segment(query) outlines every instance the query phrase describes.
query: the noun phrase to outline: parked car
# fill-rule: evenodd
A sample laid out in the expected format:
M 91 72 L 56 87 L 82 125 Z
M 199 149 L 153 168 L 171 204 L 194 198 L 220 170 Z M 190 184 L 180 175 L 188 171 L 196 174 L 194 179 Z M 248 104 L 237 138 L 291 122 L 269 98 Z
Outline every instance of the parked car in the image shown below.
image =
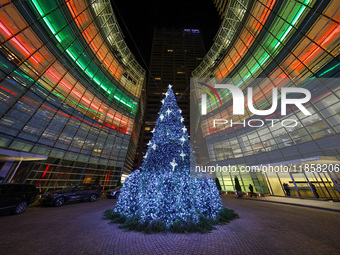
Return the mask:
M 117 187 L 115 189 L 109 190 L 108 190 L 106 194 L 107 198 L 113 198 L 118 199 L 118 198 L 120 194 L 121 186 Z
M 68 187 L 58 191 L 49 192 L 42 195 L 39 201 L 41 204 L 48 205 L 52 205 L 57 207 L 62 206 L 65 202 L 72 201 L 79 201 L 86 200 L 92 202 L 96 201 L 101 195 L 101 186 L 97 184 L 78 184 L 78 185 L 70 187 Z
M 0 211 L 9 211 L 13 214 L 20 214 L 24 212 L 28 206 L 28 205 L 33 203 L 37 197 L 38 191 L 34 185 L 28 184 L 0 184 Z

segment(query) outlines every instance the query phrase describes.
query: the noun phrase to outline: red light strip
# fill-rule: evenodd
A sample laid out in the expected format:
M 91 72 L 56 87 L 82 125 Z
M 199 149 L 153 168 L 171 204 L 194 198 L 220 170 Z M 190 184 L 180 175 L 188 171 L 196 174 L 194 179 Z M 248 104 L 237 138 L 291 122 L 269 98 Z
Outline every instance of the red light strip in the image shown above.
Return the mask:
M 63 87 L 66 92 L 70 92 L 80 99 L 90 107 L 102 113 L 104 112 L 104 109 L 99 107 L 99 106 L 92 102 L 87 98 L 83 96 L 82 95 L 79 91 L 74 88 L 73 89 L 71 84 L 65 84 L 65 82 L 64 80 L 60 81 L 62 77 L 51 70 L 53 68 L 49 68 L 51 69 L 47 70 L 46 75 L 47 73 L 51 74 L 49 75 L 48 76 L 62 87 Z M 109 113 L 105 114 L 118 122 L 123 124 L 128 125 L 128 122 L 122 120 Z
M 13 48 L 19 48 L 23 51 L 19 51 L 27 58 L 31 57 L 34 62 L 38 64 L 40 62 L 36 59 L 37 58 L 31 55 L 33 54 L 29 52 L 26 48 L 23 43 L 19 41 L 16 37 L 12 37 L 9 41 L 11 43 L 15 45 L 16 47 Z M 0 27 L 3 31 L 5 33 L 9 36 L 13 36 L 13 35 L 7 27 L 1 22 L 0 23 Z
M 56 74 L 52 71 L 52 67 L 50 67 L 45 73 L 46 75 L 67 92 L 70 92 L 91 108 L 103 114 L 104 110 L 104 109 L 100 107 L 81 94 L 79 91 L 74 88 L 72 90 L 72 86 L 70 84 L 66 84 L 64 80 L 61 80 L 61 76 Z M 13 47 L 17 49 L 21 49 L 20 53 L 30 60 L 30 59 L 34 60 L 38 65 L 40 63 L 39 62 L 36 57 L 32 55 L 33 53 L 29 51 L 25 45 L 18 39 L 14 37 L 13 37 L 7 42 L 11 43 Z M 5 34 L 10 37 L 13 36 L 13 35 L 9 29 L 0 21 L 0 28 L 4 34 Z M 129 126 L 131 121 L 127 122 L 120 119 L 111 114 L 106 114 L 106 115 L 119 123 Z M 119 128 L 115 128 L 116 130 L 120 130 Z M 14 92 L 7 91 L 7 92 L 12 93 Z M 112 127 L 113 125 L 107 124 Z M 60 63 L 57 60 L 56 63 Z M 124 130 L 128 130 L 128 126 L 127 128 Z M 4 89 L 6 88 L 1 87 Z
M 17 95 L 17 94 L 3 87 L 0 87 L 0 88 L 13 95 Z
M 104 185 L 107 185 L 109 180 L 110 172 L 107 173 L 106 184 Z
M 320 42 L 318 42 L 320 46 L 316 45 L 314 45 L 310 51 L 306 53 L 298 59 L 296 58 L 290 65 L 295 72 L 298 72 L 302 70 L 305 66 L 306 65 L 310 63 L 314 60 L 313 57 L 315 57 L 322 51 L 323 51 L 322 47 L 325 47 L 327 43 L 331 40 L 337 40 L 335 39 L 339 36 L 338 34 L 340 31 L 340 24 L 335 24 L 332 28 L 327 31 L 325 36 L 322 38 Z
M 100 125 L 93 124 L 87 121 L 81 119 L 64 113 L 58 110 L 58 111 L 55 110 L 43 104 L 41 106 L 49 110 L 57 113 L 67 117 L 70 118 L 74 119 L 78 121 L 82 122 L 94 127 L 100 128 L 104 127 L 103 125 L 104 125 L 111 128 L 112 129 L 117 130 L 123 133 L 126 133 L 127 135 L 127 131 L 128 127 L 121 127 L 119 128 L 111 124 L 107 123 L 106 122 L 101 125 L 99 124 Z M 23 96 L 22 98 L 32 103 L 37 104 L 39 104 L 38 103 L 31 100 Z M 6 91 L 8 91 L 8 90 L 2 87 L 0 87 Z
M 306 53 L 299 59 L 295 59 L 290 65 L 294 70 L 299 72 L 300 71 L 309 63 L 311 63 L 314 59 L 321 51 L 326 51 L 322 48 L 326 48 L 327 44 L 332 41 L 336 41 L 338 36 L 338 34 L 340 31 L 340 24 L 336 24 L 326 31 L 324 36 L 316 43 L 320 44 L 318 45 L 313 46 L 312 50 L 307 53 Z M 270 92 L 272 87 L 267 87 L 263 94 L 257 95 L 259 96 L 254 97 L 254 101 L 256 102 L 256 100 L 266 95 Z M 331 92 L 327 92 L 322 95 L 321 95 L 316 98 L 312 99 L 312 101 L 313 101 L 324 96 Z M 278 114 L 274 114 L 265 118 L 264 119 L 276 116 Z M 283 76 L 285 77 L 289 77 L 284 73 L 282 73 L 281 77 Z M 292 110 L 297 107 L 294 107 L 287 110 L 288 111 Z M 212 134 L 210 130 L 207 135 Z M 223 130 L 227 130 L 230 128 L 227 128 Z M 272 72 L 274 72 L 279 69 L 277 69 Z M 304 63 L 305 65 L 301 64 Z M 238 128 L 240 127 L 235 127 Z
M 51 165 L 47 165 L 47 167 L 45 169 L 44 173 L 43 173 L 41 178 L 45 178 L 44 177 L 46 174 L 50 166 Z M 36 187 L 40 187 L 39 186 L 42 181 L 43 180 L 39 180 L 39 181 Z

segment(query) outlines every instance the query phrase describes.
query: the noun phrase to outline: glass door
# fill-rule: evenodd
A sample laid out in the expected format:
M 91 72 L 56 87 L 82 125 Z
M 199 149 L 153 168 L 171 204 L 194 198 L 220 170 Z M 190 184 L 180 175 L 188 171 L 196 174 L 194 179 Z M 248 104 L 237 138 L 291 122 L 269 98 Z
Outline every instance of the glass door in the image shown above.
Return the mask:
M 340 198 L 340 192 L 337 185 L 336 180 L 333 179 L 331 175 L 331 173 L 314 173 L 315 177 L 316 175 L 319 182 L 317 183 L 320 183 L 320 188 L 322 189 L 324 196 L 326 199 L 339 200 Z
M 291 196 L 299 197 L 304 198 L 312 198 L 316 197 L 315 193 L 315 189 L 312 190 L 313 185 L 310 184 L 305 174 L 306 173 L 290 173 L 292 180 L 293 187 L 295 187 L 295 190 L 291 188 Z
M 332 189 L 335 194 L 336 194 L 337 200 L 340 200 L 340 172 L 329 172 L 328 175 L 329 179 L 331 180 L 333 184 L 331 186 Z

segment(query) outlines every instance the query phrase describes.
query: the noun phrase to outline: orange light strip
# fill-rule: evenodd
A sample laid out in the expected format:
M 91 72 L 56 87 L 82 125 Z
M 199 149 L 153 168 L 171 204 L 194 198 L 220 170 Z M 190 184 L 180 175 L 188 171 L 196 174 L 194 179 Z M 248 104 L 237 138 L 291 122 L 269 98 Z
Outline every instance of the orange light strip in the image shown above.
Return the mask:
M 238 56 L 233 60 L 218 74 L 216 74 L 218 78 L 222 78 L 226 76 L 236 65 L 241 58 L 242 58 L 246 51 L 247 51 L 254 41 L 255 37 L 245 28 L 244 28 L 239 39 L 238 40 L 234 45 L 244 45 L 242 49 L 238 51 Z M 269 16 L 274 5 L 276 1 L 277 0 L 272 0 L 269 5 L 269 7 L 266 7 L 259 20 L 253 28 L 254 31 L 256 31 L 256 36 L 262 29 L 264 24 Z M 246 43 L 243 43 L 240 38 L 245 38 L 248 34 L 250 38 L 248 39 Z M 250 25 L 249 23 L 248 26 Z
M 13 46 L 18 49 L 19 48 L 21 49 L 20 53 L 26 57 L 27 58 L 31 57 L 32 61 L 33 59 L 36 64 L 40 63 L 39 62 L 34 55 L 33 57 L 32 55 L 26 48 L 23 43 L 19 41 L 16 37 L 12 37 L 9 41 L 13 44 L 14 44 Z M 1 22 L 0 23 L 0 27 L 3 31 L 3 32 L 9 36 L 13 36 L 13 35 L 9 29 Z
M 69 91 L 73 95 L 78 98 L 86 105 L 90 108 L 101 113 L 104 113 L 104 108 L 100 107 L 96 104 L 92 102 L 80 92 L 70 84 L 67 83 L 67 81 L 63 80 L 61 75 L 59 75 L 52 71 L 52 67 L 48 68 L 44 74 L 50 78 L 54 83 L 68 93 Z M 35 63 L 31 61 L 30 62 L 38 71 L 40 66 L 40 61 L 33 55 L 33 51 L 30 51 L 29 48 L 25 44 L 15 37 L 13 35 L 9 28 L 0 21 L 0 34 L 4 34 L 8 37 L 12 37 L 8 42 L 13 48 L 18 50 L 23 56 L 29 60 L 33 59 Z M 105 115 L 112 119 L 114 121 L 118 122 L 118 124 L 127 125 L 123 130 L 130 130 L 130 125 L 134 121 L 127 117 L 128 121 L 125 121 L 120 118 L 116 117 L 116 111 L 110 108 Z M 115 127 L 115 129 L 121 130 L 121 128 L 105 122 L 104 124 L 111 127 L 111 128 Z M 47 48 L 43 46 L 42 48 L 47 52 L 49 52 Z M 60 65 L 59 61 L 54 61 Z M 126 134 L 131 134 L 131 131 L 130 131 Z M 126 116 L 122 115 L 122 119 Z M 113 114 L 109 113 L 110 110 Z M 53 55 L 52 55 L 55 60 Z
M 82 33 L 83 37 L 90 46 L 92 50 L 98 58 L 100 62 L 104 64 L 105 67 L 117 81 L 120 81 L 120 84 L 124 86 L 128 91 L 136 95 L 137 88 L 132 86 L 127 86 L 127 84 L 122 84 L 121 78 L 123 73 L 123 70 L 114 56 L 106 46 L 104 40 L 100 34 L 98 29 L 94 22 L 89 23 L 90 18 L 85 19 L 81 17 L 85 15 L 91 18 L 91 13 L 81 1 L 65 0 L 67 6 L 75 22 Z
M 313 61 L 316 56 L 321 52 L 323 51 L 323 47 L 325 47 L 328 42 L 336 40 L 339 36 L 340 28 L 340 24 L 335 24 L 326 34 L 319 42 L 316 42 L 321 46 L 315 45 L 314 45 L 310 51 L 306 53 L 299 59 L 296 58 L 291 64 L 292 69 L 297 72 L 301 71 L 305 66 L 303 65 L 306 65 Z
M 309 52 L 305 54 L 299 59 L 295 59 L 290 65 L 290 67 L 291 67 L 295 70 L 300 71 L 309 63 L 313 62 L 317 56 L 321 51 L 327 51 L 323 48 L 326 48 L 327 44 L 332 41 L 334 41 L 338 38 L 340 31 L 340 24 L 335 24 L 334 26 L 325 32 L 325 35 L 317 42 L 320 46 L 317 45 L 313 46 L 312 50 Z M 271 93 L 272 93 L 272 87 L 268 86 L 267 86 L 263 92 L 254 97 L 254 101 L 256 104 L 260 104 L 259 100 L 264 99 L 265 99 L 264 96 L 266 96 Z M 209 130 L 204 133 L 205 136 L 213 134 L 213 133 L 221 131 L 223 129 L 217 129 L 213 130 Z M 283 78 L 288 77 L 283 71 L 279 78 Z M 280 82 L 280 86 L 284 84 L 286 80 L 282 79 Z M 207 124 L 212 118 L 213 120 L 214 116 L 206 120 Z M 226 118 L 230 116 L 228 116 L 221 116 L 221 118 Z M 272 72 L 273 73 L 279 69 L 279 66 L 277 69 Z M 327 94 L 327 93 L 323 95 L 321 96 L 323 96 Z M 291 65 L 294 64 L 293 67 Z M 301 64 L 304 63 L 305 65 Z

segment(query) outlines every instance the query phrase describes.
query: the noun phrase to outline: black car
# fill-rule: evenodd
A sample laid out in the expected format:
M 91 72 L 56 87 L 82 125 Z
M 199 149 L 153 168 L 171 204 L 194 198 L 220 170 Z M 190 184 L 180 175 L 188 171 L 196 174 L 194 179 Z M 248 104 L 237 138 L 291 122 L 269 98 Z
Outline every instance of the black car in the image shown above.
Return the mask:
M 0 211 L 9 211 L 13 214 L 19 214 L 24 212 L 29 204 L 31 204 L 35 201 L 38 191 L 34 185 L 28 184 L 0 184 Z
M 106 197 L 109 198 L 113 198 L 117 199 L 118 198 L 120 194 L 121 186 L 119 186 L 112 190 L 108 190 L 106 194 Z
M 58 191 L 49 192 L 42 195 L 40 200 L 38 201 L 42 204 L 47 205 L 53 205 L 57 207 L 62 206 L 65 202 L 72 201 L 78 201 L 87 200 L 91 202 L 96 201 L 101 195 L 101 186 L 97 184 L 79 184 L 77 185 L 72 187 L 68 187 Z

